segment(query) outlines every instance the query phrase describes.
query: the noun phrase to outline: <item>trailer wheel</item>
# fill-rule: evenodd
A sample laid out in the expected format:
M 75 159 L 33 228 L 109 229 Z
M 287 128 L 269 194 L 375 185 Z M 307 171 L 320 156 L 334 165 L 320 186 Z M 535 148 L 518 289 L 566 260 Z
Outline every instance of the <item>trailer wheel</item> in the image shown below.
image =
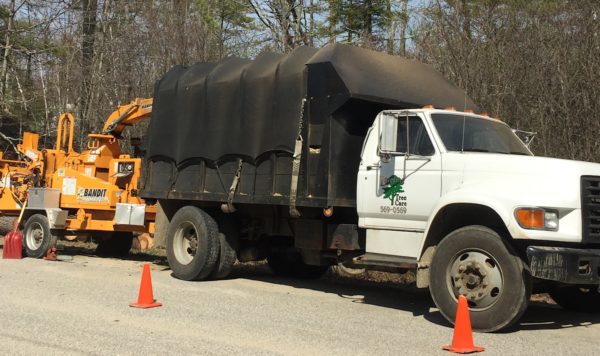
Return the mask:
M 107 238 L 100 241 L 96 249 L 96 255 L 102 257 L 124 257 L 128 255 L 132 246 L 133 238 L 134 237 L 132 232 L 122 231 L 114 232 Z
M 209 277 L 212 279 L 221 279 L 227 277 L 230 273 L 237 259 L 237 252 L 239 245 L 239 227 L 235 219 L 225 215 L 216 215 L 216 220 L 220 231 L 219 235 L 220 251 L 217 261 L 214 268 Z
M 557 287 L 550 290 L 549 293 L 553 300 L 564 309 L 582 312 L 591 312 L 595 313 L 600 312 L 600 294 L 598 291 L 598 285 L 593 285 L 589 286 L 569 286 Z
M 458 295 L 465 295 L 468 301 L 473 329 L 483 332 L 493 332 L 508 327 L 518 320 L 527 308 L 531 290 L 531 278 L 529 272 L 520 259 L 495 231 L 483 226 L 467 226 L 450 233 L 438 245 L 432 261 L 430 273 L 430 290 L 432 298 L 442 314 L 449 322 L 454 323 Z
M 167 240 L 167 259 L 175 277 L 184 280 L 202 280 L 208 277 L 213 270 L 217 261 L 220 249 L 219 244 L 219 234 L 217 224 L 213 218 L 201 209 L 193 206 L 186 206 L 177 211 L 168 227 Z
M 301 253 L 299 251 L 291 249 L 284 250 L 274 250 L 270 252 L 267 258 L 268 265 L 275 274 L 280 276 L 304 279 L 317 279 L 323 276 L 329 268 L 329 266 L 315 266 L 306 264 L 302 259 Z
M 57 237 L 50 228 L 48 220 L 46 216 L 41 214 L 35 214 L 28 218 L 25 224 L 23 232 L 23 246 L 25 247 L 26 255 L 33 258 L 40 258 L 46 255 L 47 251 L 56 245 L 57 241 Z

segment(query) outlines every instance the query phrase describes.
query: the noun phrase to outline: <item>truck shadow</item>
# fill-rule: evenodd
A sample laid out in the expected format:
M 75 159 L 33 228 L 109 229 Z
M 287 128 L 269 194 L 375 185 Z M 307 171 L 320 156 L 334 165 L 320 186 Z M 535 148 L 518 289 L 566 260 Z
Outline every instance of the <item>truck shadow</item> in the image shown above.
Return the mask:
M 343 299 L 353 303 L 373 305 L 394 310 L 401 310 L 412 313 L 413 316 L 422 316 L 426 319 L 436 324 L 451 327 L 451 324 L 447 322 L 435 307 L 428 291 L 418 289 L 412 285 L 401 284 L 389 281 L 374 281 L 359 277 L 348 277 L 336 275 L 335 273 L 329 272 L 322 278 L 314 280 L 307 280 L 290 278 L 274 275 L 265 264 L 243 264 L 235 266 L 228 279 L 245 279 L 296 288 L 317 291 L 330 294 L 334 294 Z
M 265 266 L 256 266 L 236 265 L 228 279 L 245 279 L 317 291 L 334 294 L 355 303 L 367 304 L 397 310 L 409 312 L 414 316 L 421 316 L 426 320 L 442 327 L 453 328 L 452 324 L 447 321 L 437 309 L 427 290 L 418 289 L 414 286 L 391 282 L 380 282 L 356 278 L 339 276 L 329 273 L 319 280 L 301 280 L 276 276 Z M 579 327 L 588 327 L 600 323 L 600 314 L 574 312 L 565 310 L 550 302 L 531 301 L 527 310 L 519 322 L 510 328 L 500 332 L 504 334 L 530 330 L 552 330 Z
M 59 241 L 57 254 L 60 256 L 66 256 L 71 257 L 62 261 L 66 261 L 72 260 L 72 257 L 77 256 L 82 256 L 98 258 L 114 258 L 124 260 L 143 262 L 149 262 L 158 265 L 168 267 L 168 263 L 163 250 L 157 249 L 143 250 L 145 251 L 135 250 L 131 250 L 127 256 L 122 256 L 118 257 L 112 256 L 98 256 L 96 253 L 96 244 L 92 243 L 71 243 L 64 241 Z M 0 235 L 0 256 L 2 255 L 4 239 L 4 237 Z M 22 257 L 26 258 L 25 255 Z
M 96 253 L 96 244 L 89 242 L 82 243 L 63 241 L 59 241 L 58 246 L 58 255 L 75 256 L 82 256 L 102 258 L 114 258 L 124 260 L 143 262 L 150 262 L 157 265 L 168 266 L 164 250 L 158 249 L 142 250 L 136 250 L 132 249 L 128 255 L 124 256 L 98 256 Z
M 518 324 L 513 329 L 506 332 L 512 332 L 522 330 L 538 330 L 561 329 L 579 327 L 588 327 L 596 324 L 600 324 L 600 314 L 578 312 L 566 310 L 556 305 L 531 301 L 526 312 Z

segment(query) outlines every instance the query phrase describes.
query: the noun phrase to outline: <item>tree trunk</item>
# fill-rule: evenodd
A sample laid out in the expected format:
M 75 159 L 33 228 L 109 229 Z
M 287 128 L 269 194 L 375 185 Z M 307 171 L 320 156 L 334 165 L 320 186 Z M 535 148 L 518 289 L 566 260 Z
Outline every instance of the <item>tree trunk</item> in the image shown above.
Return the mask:
M 84 81 L 88 80 L 90 75 L 94 54 L 94 47 L 97 19 L 97 0 L 82 0 L 83 21 L 82 34 L 82 65 Z
M 315 27 L 315 18 L 314 20 L 315 7 L 314 0 L 310 0 L 310 23 L 309 32 L 310 30 L 309 45 L 314 48 Z
M 364 17 L 364 36 L 370 41 L 373 31 L 373 7 L 372 0 L 365 0 Z
M 1 70 L 0 75 L 1 82 L 0 87 L 0 109 L 5 110 L 5 105 L 6 91 L 8 79 L 8 61 L 10 53 L 12 46 L 11 40 L 12 32 L 14 24 L 15 8 L 15 0 L 11 0 L 9 10 L 9 16 L 7 20 L 7 28 L 5 38 L 5 46 L 4 50 Z
M 406 34 L 407 30 L 409 17 L 408 12 L 408 0 L 402 0 L 401 21 L 400 25 L 401 27 L 400 31 L 399 54 L 406 57 L 406 42 L 407 38 Z
M 461 8 L 463 15 L 463 31 L 469 40 L 471 39 L 471 22 L 470 13 L 468 5 L 467 0 L 462 0 L 461 3 Z
M 81 119 L 82 125 L 80 125 L 82 132 L 88 131 L 87 129 L 89 106 L 91 98 L 92 82 L 92 70 L 95 48 L 94 49 L 97 20 L 97 0 L 82 0 L 82 72 L 83 92 L 81 95 Z
M 394 54 L 395 46 L 396 21 L 392 5 L 393 1 L 391 0 L 386 1 L 387 25 L 387 54 Z

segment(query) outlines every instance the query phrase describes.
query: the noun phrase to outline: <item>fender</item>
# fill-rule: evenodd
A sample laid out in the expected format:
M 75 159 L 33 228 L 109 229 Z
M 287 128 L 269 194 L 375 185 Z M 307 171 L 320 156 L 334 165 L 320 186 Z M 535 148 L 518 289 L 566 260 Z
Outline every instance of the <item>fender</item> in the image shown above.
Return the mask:
M 511 211 L 507 207 L 506 202 L 502 202 L 502 198 L 499 197 L 492 194 L 482 194 L 482 193 L 490 190 L 481 190 L 480 187 L 471 187 L 468 189 L 462 189 L 453 191 L 443 196 L 442 197 L 432 211 L 432 213 L 428 219 L 423 239 L 419 251 L 419 256 L 423 256 L 424 251 L 424 247 L 427 243 L 429 237 L 429 233 L 433 223 L 439 212 L 444 208 L 453 204 L 472 204 L 485 206 L 496 212 L 502 220 L 505 226 L 510 230 L 512 215 Z

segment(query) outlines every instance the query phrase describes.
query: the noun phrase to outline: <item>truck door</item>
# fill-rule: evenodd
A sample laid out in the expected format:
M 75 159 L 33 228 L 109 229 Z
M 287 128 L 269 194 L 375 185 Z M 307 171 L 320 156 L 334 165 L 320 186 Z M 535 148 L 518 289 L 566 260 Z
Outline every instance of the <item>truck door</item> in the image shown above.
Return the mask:
M 379 142 L 375 152 L 366 152 L 375 149 L 374 145 L 366 146 L 359 171 L 357 195 L 358 203 L 359 225 L 367 229 L 402 230 L 422 233 L 433 208 L 441 195 L 441 156 L 431 136 L 431 131 L 424 119 L 414 113 L 401 113 L 384 113 L 380 115 L 378 124 Z

